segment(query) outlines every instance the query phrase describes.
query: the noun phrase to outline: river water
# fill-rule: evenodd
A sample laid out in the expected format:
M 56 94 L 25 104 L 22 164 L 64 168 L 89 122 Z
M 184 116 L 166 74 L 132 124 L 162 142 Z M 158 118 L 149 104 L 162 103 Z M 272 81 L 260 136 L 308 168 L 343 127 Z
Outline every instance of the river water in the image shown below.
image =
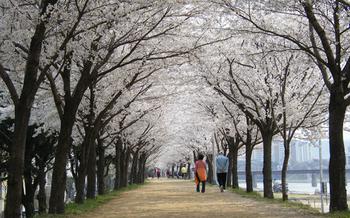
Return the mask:
M 320 191 L 320 185 L 318 182 L 316 187 L 312 186 L 311 182 L 289 182 L 288 185 L 289 193 L 292 194 L 301 194 L 300 198 L 298 197 L 293 197 L 293 199 L 300 202 L 304 204 L 310 205 L 312 207 L 317 208 L 320 212 L 321 210 L 321 202 L 319 197 L 318 196 L 320 196 L 319 189 Z M 324 213 L 329 211 L 329 185 L 327 182 L 327 193 L 324 197 L 324 201 L 323 205 L 324 209 Z M 255 186 L 254 191 L 262 192 L 263 190 L 263 184 L 262 182 L 258 182 L 256 188 Z M 244 181 L 243 181 L 239 183 L 240 187 L 244 189 L 246 185 Z M 349 187 L 350 183 L 347 183 L 348 187 Z M 317 196 L 315 196 L 316 193 Z M 289 199 L 292 200 L 292 198 Z
M 317 187 L 313 187 L 311 183 L 312 182 L 306 183 L 302 183 L 290 182 L 289 181 L 288 186 L 289 193 L 302 194 L 314 194 L 319 193 L 320 189 L 320 185 L 321 184 L 317 183 Z M 263 183 L 259 182 L 258 184 L 257 182 L 257 187 L 253 189 L 255 190 L 258 191 L 263 191 Z M 246 187 L 245 183 L 239 183 L 239 184 L 241 188 L 245 188 Z M 329 184 L 327 184 L 327 190 L 329 194 Z

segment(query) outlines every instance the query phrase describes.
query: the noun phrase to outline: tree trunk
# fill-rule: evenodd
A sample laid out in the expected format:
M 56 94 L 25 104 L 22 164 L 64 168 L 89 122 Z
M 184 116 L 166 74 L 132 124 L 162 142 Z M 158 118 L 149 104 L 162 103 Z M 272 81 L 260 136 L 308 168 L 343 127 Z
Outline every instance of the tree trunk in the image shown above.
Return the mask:
M 81 159 L 80 162 L 78 169 L 78 173 L 77 178 L 75 182 L 76 192 L 75 203 L 82 204 L 84 203 L 85 197 L 85 187 L 86 171 L 85 173 L 86 166 L 85 161 Z M 83 154 L 80 155 L 83 156 Z
M 236 142 L 235 145 L 233 149 L 231 150 L 233 150 L 232 159 L 232 188 L 239 188 L 238 175 L 237 169 L 238 159 L 238 145 Z
M 85 131 L 85 136 L 83 141 L 81 145 L 81 151 L 79 155 L 78 153 L 79 165 L 77 171 L 77 177 L 75 182 L 76 192 L 75 203 L 81 204 L 84 203 L 85 197 L 85 186 L 86 182 L 87 166 L 89 151 L 88 152 L 89 147 L 88 138 L 90 138 L 86 135 L 90 135 L 90 132 L 87 128 Z
M 24 169 L 24 162 L 26 139 L 27 135 L 27 131 L 30 115 L 30 108 L 28 109 L 24 104 L 24 102 L 20 102 L 22 103 L 15 107 L 15 125 L 13 143 L 11 146 L 11 150 L 8 165 L 8 179 L 7 183 L 8 187 L 7 191 L 8 190 L 6 198 L 5 213 L 4 213 L 6 218 L 17 218 L 21 217 L 22 188 L 22 177 Z
M 103 144 L 98 143 L 98 163 L 97 167 L 98 167 L 97 173 L 98 187 L 98 194 L 101 195 L 105 194 L 105 158 L 105 149 L 103 148 Z
M 121 178 L 121 160 L 122 146 L 122 142 L 120 137 L 118 137 L 115 147 L 116 152 L 115 157 L 115 177 L 114 190 L 118 190 L 120 188 L 121 182 L 120 184 Z
M 119 174 L 120 178 L 120 188 L 125 187 L 124 184 L 125 178 L 124 180 L 125 172 L 125 151 L 124 148 L 121 152 L 120 157 L 120 176 Z
M 187 167 L 187 175 L 188 179 L 191 179 L 191 162 L 188 162 Z
M 24 173 L 24 178 L 25 190 L 23 190 L 23 195 L 22 202 L 25 208 L 26 213 L 26 217 L 28 217 L 30 218 L 34 216 L 35 209 L 34 206 L 34 198 L 36 186 L 33 183 L 32 175 L 31 170 L 31 165 L 30 161 L 28 164 L 28 160 L 26 157 L 26 165 Z M 30 149 L 27 145 L 28 150 Z M 30 154 L 27 155 L 30 156 Z
M 137 177 L 137 173 L 138 157 L 139 159 L 138 155 L 138 151 L 136 151 L 133 155 L 132 165 L 131 169 L 130 178 L 130 184 L 132 184 L 136 183 Z
M 33 180 L 32 167 L 33 145 L 30 141 L 31 140 L 26 140 L 25 160 L 24 175 L 23 173 L 24 178 L 25 190 L 23 190 L 23 197 L 22 201 L 25 208 L 26 213 L 26 217 L 33 217 L 34 215 L 35 208 L 34 207 L 34 198 L 35 192 L 37 185 L 33 184 Z
M 263 172 L 264 192 L 264 197 L 267 198 L 273 198 L 272 185 L 272 173 L 271 164 L 272 140 L 273 134 L 267 131 L 261 131 L 263 140 L 263 153 L 264 155 L 263 160 Z
M 145 181 L 145 174 L 146 166 L 147 158 L 148 158 L 145 154 L 142 160 L 143 160 L 142 166 L 140 170 L 141 174 L 141 183 L 143 184 Z
M 214 182 L 213 175 L 213 155 L 209 154 L 208 153 L 207 158 L 208 171 L 207 175 L 208 173 L 207 178 L 207 182 L 211 184 L 215 183 Z
M 245 167 L 246 185 L 246 192 L 253 192 L 253 179 L 251 167 L 251 160 L 252 154 L 254 147 L 252 143 L 252 136 L 251 134 L 252 130 L 249 126 L 253 123 L 252 122 L 248 116 L 246 116 L 247 129 L 245 145 L 246 150 L 245 161 Z
M 144 182 L 143 178 L 144 172 L 145 174 L 144 170 L 144 166 L 145 160 L 146 155 L 142 153 L 140 156 L 139 160 L 138 158 L 138 163 L 137 182 L 135 183 L 140 184 L 142 184 Z
M 22 186 L 22 176 L 24 168 L 24 161 L 25 149 L 28 125 L 32 106 L 34 101 L 35 94 L 41 82 L 37 76 L 40 60 L 42 48 L 42 44 L 45 38 L 46 27 L 44 20 L 36 26 L 34 34 L 31 40 L 28 52 L 28 57 L 25 69 L 24 76 L 23 86 L 19 99 L 15 99 L 19 102 L 15 102 L 15 120 L 14 137 L 10 152 L 10 157 L 8 163 L 7 197 L 4 214 L 6 218 L 17 218 L 21 216 Z M 41 13 L 45 13 L 47 7 L 50 2 L 46 1 L 41 6 Z M 51 1 L 50 4 L 55 4 L 55 1 Z
M 130 157 L 131 153 L 130 148 L 126 148 L 124 152 L 123 152 L 124 154 L 122 167 L 123 167 L 122 171 L 123 177 L 122 175 L 121 187 L 127 187 L 128 185 L 128 172 Z
M 67 155 L 70 149 L 71 141 L 71 134 L 75 119 L 74 120 L 75 113 L 69 112 L 69 105 L 66 105 L 65 115 L 61 124 L 61 128 L 59 136 L 58 143 L 55 156 L 51 186 L 51 194 L 49 202 L 49 213 L 64 213 L 64 209 L 65 205 L 64 203 L 64 199 L 66 184 L 66 175 Z
M 45 175 L 46 177 L 45 168 L 45 163 L 40 163 L 39 169 L 39 173 L 38 177 L 39 181 L 39 192 L 37 196 L 38 201 L 39 205 L 39 214 L 43 214 L 46 213 L 47 206 L 46 201 L 46 188 L 45 190 L 46 184 L 46 180 Z
M 246 146 L 246 154 L 245 159 L 246 163 L 245 167 L 246 183 L 246 192 L 252 192 L 253 190 L 253 178 L 251 168 L 251 159 L 253 150 L 250 143 L 247 143 Z
M 25 181 L 25 186 L 26 188 L 25 193 L 23 197 L 23 204 L 25 208 L 25 213 L 28 218 L 34 217 L 35 208 L 34 207 L 34 198 L 35 190 L 32 189 L 34 188 L 33 186 L 31 177 L 30 179 L 26 178 Z
M 232 187 L 232 171 L 233 155 L 233 151 L 232 146 L 229 146 L 229 150 L 228 155 L 229 162 L 227 175 L 226 186 L 228 187 Z
M 288 165 L 290 154 L 290 141 L 285 139 L 284 138 L 285 148 L 284 153 L 284 157 L 282 169 L 281 175 L 282 181 L 282 197 L 283 201 L 287 201 L 288 199 L 287 181 L 287 175 Z
M 172 165 L 172 176 L 170 177 L 174 178 L 175 174 L 175 166 L 177 165 L 173 164 Z
M 96 196 L 96 154 L 96 145 L 95 140 L 94 140 L 90 142 L 89 149 L 90 149 L 89 154 L 88 160 L 87 175 L 87 198 L 92 199 L 94 199 Z
M 135 183 L 137 184 L 141 184 L 142 182 L 142 162 L 143 164 L 142 159 L 142 154 L 141 154 L 137 161 L 137 171 L 136 173 L 137 175 Z
M 346 186 L 346 178 L 345 167 L 346 161 L 345 156 L 343 136 L 343 124 L 346 110 L 346 106 L 343 97 L 337 93 L 331 92 L 330 96 L 329 113 L 329 130 L 330 154 L 329 171 L 330 193 L 330 212 L 346 210 L 348 209 L 347 201 Z
M 49 204 L 49 213 L 54 214 L 59 214 L 64 213 L 65 204 L 64 202 L 64 198 L 66 186 L 66 167 L 68 159 L 68 155 L 70 151 L 72 140 L 71 136 L 74 123 L 75 123 L 76 114 L 84 94 L 88 87 L 91 82 L 90 70 L 93 64 L 91 60 L 87 60 L 84 65 L 84 68 L 78 81 L 75 87 L 72 96 L 71 94 L 69 81 L 70 81 L 71 65 L 72 58 L 70 55 L 68 63 L 65 68 L 61 74 L 65 83 L 64 110 L 61 116 L 61 125 L 57 148 L 56 147 L 55 160 L 53 170 L 51 189 L 51 194 Z

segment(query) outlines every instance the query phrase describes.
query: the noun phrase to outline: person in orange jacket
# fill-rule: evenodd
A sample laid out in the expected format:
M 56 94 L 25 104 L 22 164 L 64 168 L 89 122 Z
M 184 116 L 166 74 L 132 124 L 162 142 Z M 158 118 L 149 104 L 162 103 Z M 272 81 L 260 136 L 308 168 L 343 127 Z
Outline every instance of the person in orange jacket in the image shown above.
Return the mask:
M 203 154 L 199 154 L 198 156 L 198 160 L 195 163 L 195 177 L 196 191 L 199 192 L 200 192 L 200 183 L 202 183 L 202 187 L 201 192 L 204 193 L 205 191 L 205 185 L 207 177 L 206 168 L 206 164 L 204 160 L 203 162 L 204 156 Z

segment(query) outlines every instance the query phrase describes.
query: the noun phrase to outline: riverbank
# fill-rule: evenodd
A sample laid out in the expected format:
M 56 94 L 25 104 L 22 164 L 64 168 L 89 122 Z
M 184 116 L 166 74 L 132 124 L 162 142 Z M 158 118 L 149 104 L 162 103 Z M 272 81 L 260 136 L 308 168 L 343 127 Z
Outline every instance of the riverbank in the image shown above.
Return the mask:
M 231 191 L 238 194 L 242 196 L 253 199 L 255 200 L 273 204 L 274 203 L 280 204 L 286 207 L 294 208 L 299 209 L 297 208 L 302 208 L 313 213 L 319 214 L 320 216 L 328 218 L 350 218 L 350 211 L 330 213 L 328 213 L 329 209 L 329 201 L 324 204 L 324 208 L 325 212 L 320 214 L 320 196 L 313 194 L 314 195 L 306 194 L 289 194 L 289 201 L 282 201 L 282 193 L 274 193 L 274 199 L 269 199 L 263 198 L 263 192 L 256 192 L 248 193 L 243 189 L 235 189 Z M 350 204 L 350 201 L 347 202 Z

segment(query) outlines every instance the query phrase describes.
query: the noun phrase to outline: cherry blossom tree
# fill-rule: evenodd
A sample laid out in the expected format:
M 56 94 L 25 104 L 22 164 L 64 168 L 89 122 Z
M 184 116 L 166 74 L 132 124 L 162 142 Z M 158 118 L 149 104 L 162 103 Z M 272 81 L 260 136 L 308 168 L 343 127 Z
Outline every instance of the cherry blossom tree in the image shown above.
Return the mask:
M 62 213 L 64 209 L 63 197 L 64 189 L 60 184 L 64 184 L 65 178 L 65 168 L 69 146 L 70 137 L 74 123 L 76 113 L 81 102 L 83 95 L 93 81 L 98 81 L 103 77 L 109 74 L 119 72 L 125 70 L 133 65 L 135 69 L 145 63 L 173 58 L 187 53 L 194 48 L 174 43 L 171 48 L 160 45 L 167 40 L 176 40 L 171 33 L 179 26 L 183 24 L 191 15 L 190 11 L 173 10 L 171 5 L 163 5 L 156 1 L 145 4 L 141 3 L 138 5 L 133 4 L 109 5 L 108 1 L 94 2 L 88 1 L 83 4 L 82 11 L 86 17 L 82 22 L 82 26 L 86 25 L 88 30 L 80 35 L 84 36 L 70 45 L 69 50 L 65 53 L 64 60 L 58 68 L 58 73 L 61 77 L 61 82 L 55 80 L 54 74 L 47 74 L 61 120 L 61 124 L 60 139 L 58 144 L 53 175 L 53 181 L 50 202 L 50 213 Z M 119 12 L 111 15 L 113 19 L 102 15 L 102 8 L 108 11 Z M 130 71 L 130 77 L 138 80 L 139 73 L 136 71 Z M 98 17 L 102 20 L 98 22 L 91 22 L 92 17 Z M 65 98 L 61 98 L 60 93 L 64 93 Z M 59 91 L 59 83 L 63 90 Z M 105 34 L 101 35 L 103 30 Z M 75 87 L 73 92 L 72 86 Z
M 264 143 L 264 165 L 263 169 L 264 179 L 264 197 L 273 198 L 272 188 L 271 167 L 271 147 L 272 137 L 278 132 L 283 114 L 282 112 L 286 105 L 280 102 L 282 94 L 284 102 L 288 102 L 292 103 L 290 108 L 301 110 L 306 112 L 298 118 L 289 115 L 288 119 L 294 121 L 299 118 L 298 125 L 290 124 L 298 128 L 311 113 L 319 113 L 306 105 L 314 105 L 318 98 L 312 102 L 309 98 L 313 99 L 313 91 L 321 88 L 315 88 L 315 85 L 310 85 L 310 89 L 303 92 L 299 89 L 293 90 L 301 81 L 297 80 L 298 76 L 291 76 L 291 80 L 288 83 L 289 88 L 279 88 L 287 78 L 283 72 L 288 73 L 292 67 L 298 74 L 302 69 L 299 64 L 291 63 L 290 59 L 278 58 L 278 50 L 283 51 L 283 47 L 276 47 L 272 41 L 268 38 L 259 37 L 259 41 L 255 40 L 248 41 L 242 40 L 240 47 L 240 57 L 235 51 L 228 55 L 234 58 L 230 58 L 225 54 L 221 54 L 225 61 L 214 65 L 210 65 L 211 75 L 215 80 L 208 81 L 218 93 L 222 94 L 226 99 L 233 103 L 258 126 Z M 298 59 L 306 64 L 305 77 L 298 77 L 301 79 L 309 78 L 308 80 L 302 81 L 304 85 L 312 79 L 306 75 L 310 75 L 315 78 L 314 74 L 308 70 L 310 65 L 308 59 Z M 227 71 L 228 77 L 221 73 Z M 291 102 L 302 102 L 299 105 Z M 290 114 L 297 114 L 294 110 Z M 284 98 L 288 96 L 288 101 Z M 308 108 L 303 110 L 300 108 Z
M 49 71 L 55 60 L 59 59 L 59 53 L 62 49 L 72 37 L 68 34 L 63 41 L 55 40 L 54 23 L 59 13 L 57 6 L 57 0 L 44 0 L 40 1 L 29 1 L 24 3 L 23 1 L 2 1 L 1 6 L 2 10 L 1 14 L 0 59 L 0 76 L 5 84 L 14 106 L 15 122 L 14 140 L 11 146 L 11 152 L 8 173 L 8 183 L 7 202 L 11 202 L 11 204 L 7 203 L 5 207 L 5 217 L 21 217 L 20 207 L 22 196 L 22 182 L 21 178 L 24 168 L 24 158 L 26 138 L 26 134 L 34 99 L 40 85 L 45 78 L 45 72 Z M 48 46 L 53 41 L 56 41 L 54 49 L 48 49 Z
M 211 117 L 217 130 L 214 134 L 214 143 L 216 146 L 218 151 L 222 151 L 226 154 L 228 150 L 229 161 L 230 159 L 228 177 L 227 182 L 229 187 L 231 184 L 231 180 L 232 178 L 233 187 L 238 189 L 237 161 L 239 150 L 245 145 L 245 151 L 244 151 L 246 159 L 246 189 L 248 193 L 253 191 L 252 173 L 251 170 L 251 159 L 254 146 L 262 142 L 259 132 L 256 127 L 244 113 L 240 112 L 238 108 L 223 98 L 221 98 L 214 90 L 208 95 L 202 95 L 202 102 L 199 104 L 206 109 L 207 115 Z M 232 130 L 233 133 L 225 131 L 225 129 Z M 205 72 L 204 67 L 200 70 Z
M 82 107 L 78 113 L 84 130 L 82 134 L 84 139 L 78 151 L 80 151 L 79 157 L 79 163 L 77 187 L 77 191 L 78 193 L 75 201 L 82 204 L 84 191 L 85 177 L 88 169 L 88 175 L 90 183 L 88 181 L 88 187 L 87 198 L 94 198 L 95 192 L 94 188 L 96 184 L 90 184 L 96 181 L 95 165 L 96 153 L 95 142 L 101 129 L 105 128 L 113 118 L 121 114 L 127 108 L 141 95 L 147 91 L 150 87 L 150 85 L 138 88 L 134 97 L 133 95 L 130 100 L 124 102 L 119 98 L 123 97 L 123 93 L 137 83 L 148 77 L 143 77 L 137 80 L 138 74 L 136 74 L 121 90 L 116 90 L 114 86 L 110 86 L 115 90 L 108 90 L 108 84 L 118 84 L 118 81 L 114 81 L 108 77 L 107 81 L 101 82 L 95 85 L 90 85 L 90 93 L 87 99 L 87 107 Z M 119 108 L 114 108 L 118 102 L 120 104 Z M 117 78 L 126 82 L 125 78 Z M 99 84 L 104 85 L 99 88 Z
M 302 50 L 306 54 L 312 57 L 320 71 L 325 85 L 330 93 L 329 102 L 329 126 L 330 148 L 330 160 L 329 171 L 331 200 L 330 207 L 330 211 L 345 210 L 348 208 L 346 197 L 345 180 L 345 158 L 343 136 L 343 125 L 346 108 L 349 104 L 348 95 L 349 91 L 347 87 L 349 83 L 350 61 L 348 53 L 349 23 L 348 11 L 349 5 L 349 1 L 312 1 L 308 0 L 302 1 L 275 1 L 275 4 L 263 3 L 251 4 L 248 2 L 241 2 L 241 4 L 236 4 L 232 1 L 225 1 L 220 1 L 224 7 L 247 22 L 249 31 L 259 34 L 270 35 L 288 40 L 293 44 L 290 48 Z
M 314 80 L 318 75 L 311 66 L 306 66 L 305 70 L 300 64 L 300 58 L 291 55 L 284 61 L 285 65 L 275 68 L 280 69 L 282 67 L 280 91 L 281 100 L 280 101 L 282 108 L 282 124 L 279 128 L 279 131 L 283 139 L 284 149 L 284 159 L 282 169 L 282 195 L 284 201 L 288 199 L 286 180 L 288 163 L 290 152 L 290 143 L 296 132 L 298 130 L 312 126 L 318 126 L 326 120 L 326 105 L 324 91 L 318 82 Z M 297 76 L 301 72 L 305 73 L 303 77 Z

